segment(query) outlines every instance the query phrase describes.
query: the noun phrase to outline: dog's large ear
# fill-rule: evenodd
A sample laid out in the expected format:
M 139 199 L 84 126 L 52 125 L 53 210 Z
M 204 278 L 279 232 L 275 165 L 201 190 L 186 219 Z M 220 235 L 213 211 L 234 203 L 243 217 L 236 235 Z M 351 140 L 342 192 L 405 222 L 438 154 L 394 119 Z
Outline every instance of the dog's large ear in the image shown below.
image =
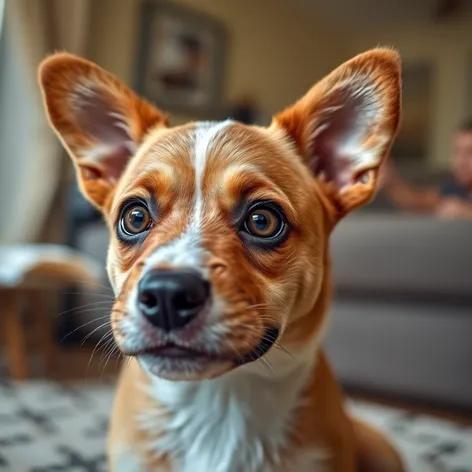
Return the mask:
M 152 127 L 166 124 L 166 118 L 154 107 L 137 96 L 114 76 L 88 61 L 66 53 L 59 53 L 49 57 L 41 63 L 39 70 L 39 82 L 49 120 L 52 127 L 72 158 L 77 171 L 79 183 L 84 194 L 94 205 L 101 209 L 105 206 L 111 191 L 148 130 Z
M 376 189 L 379 166 L 389 150 L 397 131 L 400 116 L 401 102 L 401 70 L 399 54 L 389 49 L 378 48 L 357 56 L 344 64 L 319 82 L 303 97 L 296 104 L 274 117 L 273 126 L 282 127 L 284 131 L 295 144 L 298 152 L 319 182 L 322 190 L 336 210 L 335 220 L 372 198 Z

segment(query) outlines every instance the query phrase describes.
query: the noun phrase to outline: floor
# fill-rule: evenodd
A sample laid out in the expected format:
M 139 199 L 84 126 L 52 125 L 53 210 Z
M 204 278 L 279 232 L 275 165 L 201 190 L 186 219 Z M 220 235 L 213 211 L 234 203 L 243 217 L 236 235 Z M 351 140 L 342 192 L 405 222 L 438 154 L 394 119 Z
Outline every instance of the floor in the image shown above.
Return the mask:
M 57 369 L 53 376 L 53 380 L 61 382 L 80 381 L 95 381 L 112 377 L 118 375 L 120 368 L 120 362 L 119 357 L 107 351 L 107 345 L 95 349 L 94 346 L 85 345 L 81 347 L 69 348 L 61 350 L 61 358 L 57 363 Z M 402 409 L 413 414 L 424 414 L 452 421 L 467 426 L 472 426 L 472 417 L 443 408 L 436 408 L 415 403 L 410 403 L 372 395 L 366 395 L 350 392 L 352 397 L 359 401 L 364 402 L 375 403 L 388 407 Z M 33 378 L 41 380 L 44 376 L 39 361 L 35 369 L 33 365 Z
M 93 360 L 89 363 L 92 351 L 86 348 L 81 350 L 70 349 L 62 353 L 55 381 L 42 381 L 40 366 L 36 369 L 38 377 L 20 386 L 0 378 L 0 472 L 105 472 L 104 448 L 108 417 L 113 396 L 115 375 L 118 371 L 119 364 L 115 356 L 108 359 L 100 353 L 94 353 Z M 386 432 L 403 452 L 410 472 L 472 472 L 472 421 L 446 412 L 430 412 L 428 416 L 417 406 L 386 404 L 385 400 L 373 402 L 358 398 L 350 398 L 349 405 L 353 412 Z

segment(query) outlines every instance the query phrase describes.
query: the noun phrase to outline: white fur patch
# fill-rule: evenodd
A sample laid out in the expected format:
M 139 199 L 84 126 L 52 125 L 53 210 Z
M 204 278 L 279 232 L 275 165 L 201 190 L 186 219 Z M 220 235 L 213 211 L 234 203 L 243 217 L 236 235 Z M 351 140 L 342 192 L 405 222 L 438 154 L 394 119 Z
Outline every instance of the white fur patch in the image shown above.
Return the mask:
M 203 202 L 202 181 L 206 165 L 208 154 L 215 139 L 220 131 L 232 124 L 232 121 L 226 119 L 226 121 L 214 123 L 210 122 L 205 122 L 198 125 L 195 133 L 194 156 L 195 180 L 195 201 L 191 224 L 193 225 L 198 232 L 203 215 Z
M 186 231 L 177 238 L 166 245 L 159 248 L 147 258 L 143 272 L 143 276 L 149 270 L 161 264 L 168 264 L 177 267 L 190 267 L 197 270 L 200 269 L 203 253 L 204 252 L 202 247 L 199 233 L 189 226 Z

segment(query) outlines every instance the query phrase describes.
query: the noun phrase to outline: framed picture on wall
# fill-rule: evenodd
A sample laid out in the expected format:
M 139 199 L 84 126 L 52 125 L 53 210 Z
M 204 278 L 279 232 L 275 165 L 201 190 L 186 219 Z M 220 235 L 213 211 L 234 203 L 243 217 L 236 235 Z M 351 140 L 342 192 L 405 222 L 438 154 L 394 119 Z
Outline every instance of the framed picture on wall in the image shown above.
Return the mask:
M 216 114 L 221 108 L 222 92 L 224 76 L 227 35 L 225 27 L 219 22 L 199 12 L 180 5 L 159 0 L 143 0 L 141 4 L 141 24 L 139 30 L 139 38 L 136 87 L 141 94 L 155 103 L 165 111 L 194 115 L 200 117 Z
M 397 163 L 406 167 L 416 166 L 420 163 L 426 162 L 428 158 L 434 97 L 433 92 L 434 70 L 433 64 L 429 60 L 410 63 L 403 63 L 402 117 L 400 130 L 392 148 L 391 155 Z

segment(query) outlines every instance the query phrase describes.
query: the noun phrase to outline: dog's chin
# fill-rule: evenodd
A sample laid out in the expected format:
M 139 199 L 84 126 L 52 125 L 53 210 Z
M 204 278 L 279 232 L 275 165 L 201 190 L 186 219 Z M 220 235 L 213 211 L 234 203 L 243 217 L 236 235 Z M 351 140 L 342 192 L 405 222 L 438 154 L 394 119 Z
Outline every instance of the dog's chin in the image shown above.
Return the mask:
M 220 376 L 236 367 L 235 363 L 229 360 L 217 359 L 200 357 L 198 358 L 178 358 L 159 357 L 144 354 L 137 356 L 138 361 L 144 370 L 149 374 L 153 376 L 172 381 L 198 381 L 212 379 Z

